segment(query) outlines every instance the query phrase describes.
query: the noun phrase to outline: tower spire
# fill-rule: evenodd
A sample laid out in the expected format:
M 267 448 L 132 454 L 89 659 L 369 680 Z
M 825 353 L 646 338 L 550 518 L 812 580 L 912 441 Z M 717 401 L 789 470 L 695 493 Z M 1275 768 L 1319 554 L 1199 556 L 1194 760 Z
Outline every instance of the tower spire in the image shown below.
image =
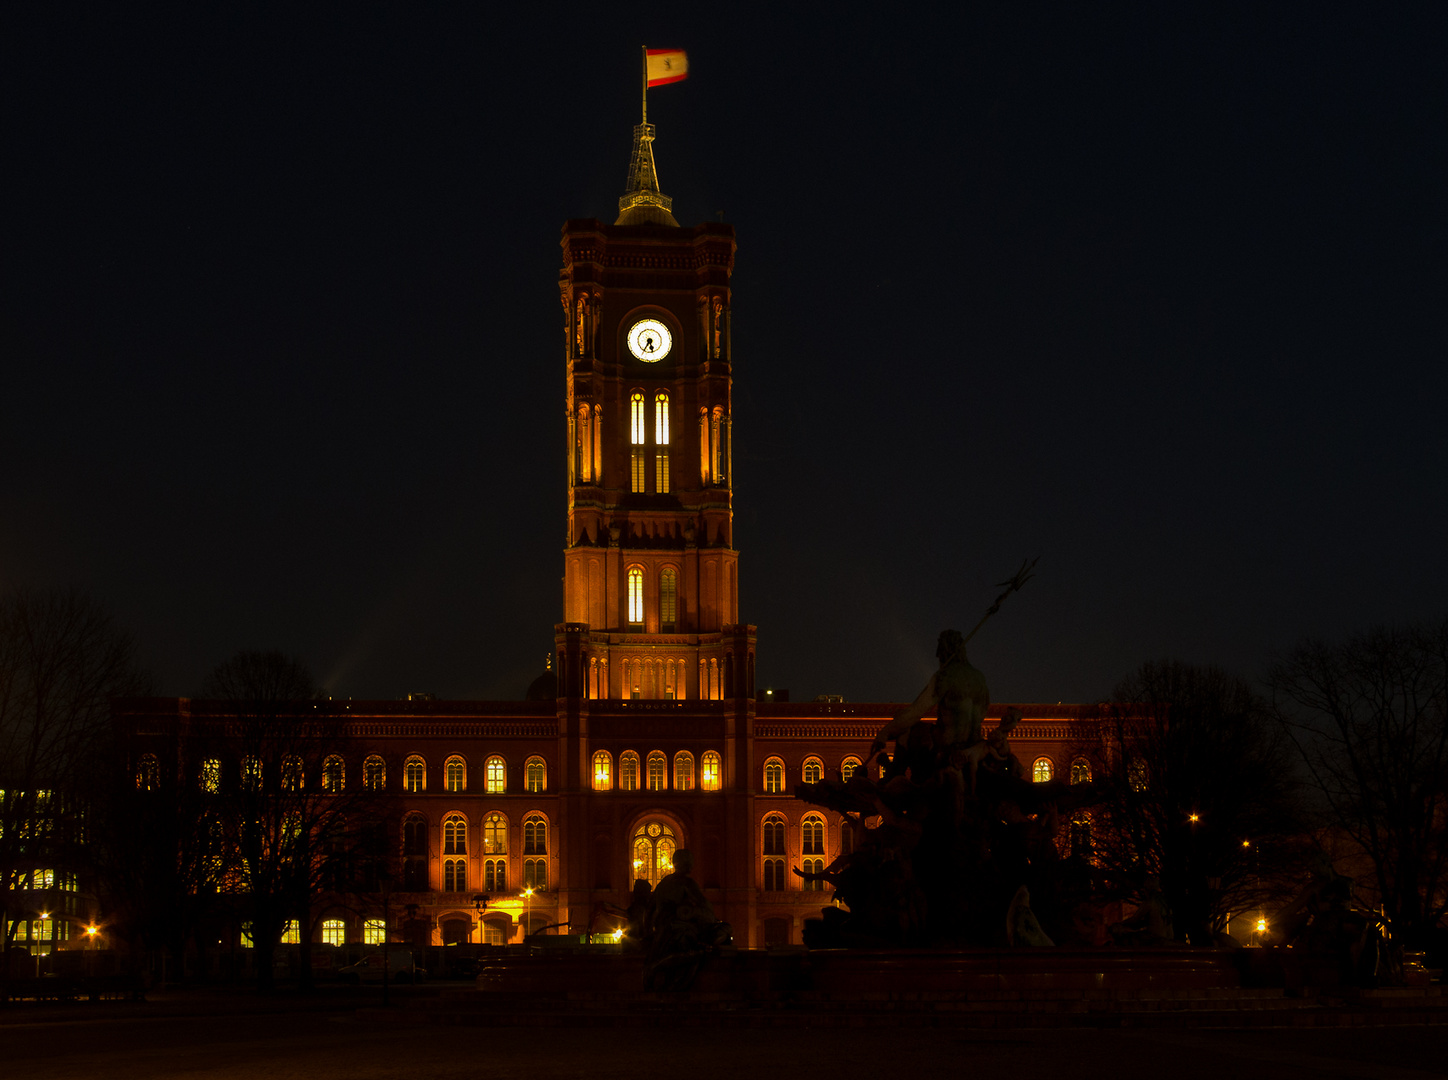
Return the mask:
M 641 123 L 634 127 L 633 145 L 626 194 L 618 200 L 620 213 L 615 225 L 633 225 L 648 224 L 678 227 L 678 223 L 671 213 L 671 198 L 662 194 L 659 187 L 652 147 L 655 136 L 655 126 L 647 122 L 648 59 L 646 47 L 642 51 L 642 108 Z

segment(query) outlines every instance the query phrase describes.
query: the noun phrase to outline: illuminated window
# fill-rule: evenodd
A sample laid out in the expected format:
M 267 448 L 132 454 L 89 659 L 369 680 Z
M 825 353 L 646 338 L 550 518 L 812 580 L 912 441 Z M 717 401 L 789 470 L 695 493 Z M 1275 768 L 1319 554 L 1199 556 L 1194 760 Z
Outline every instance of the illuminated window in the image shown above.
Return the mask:
M 784 787 L 784 764 L 779 758 L 771 758 L 764 765 L 764 794 L 782 794 Z
M 1077 784 L 1091 781 L 1092 777 L 1090 763 L 1084 758 L 1077 758 L 1071 762 L 1070 773 L 1070 784 Z
M 483 828 L 483 854 L 488 855 L 496 855 L 507 854 L 507 826 L 506 819 L 499 813 L 493 812 L 484 819 Z
M 627 573 L 627 603 L 628 621 L 631 626 L 641 626 L 644 620 L 643 597 L 644 574 L 641 567 L 630 567 Z
M 219 791 L 220 784 L 221 766 L 219 759 L 211 758 L 202 762 L 200 773 L 200 785 L 202 790 L 212 794 Z
M 486 859 L 483 864 L 484 876 L 483 890 L 488 893 L 499 893 L 507 890 L 507 859 Z
M 851 756 L 846 758 L 842 761 L 840 769 L 843 780 L 848 781 L 857 769 L 861 767 L 861 762 L 859 758 Z
M 802 848 L 802 855 L 823 855 L 825 850 L 825 822 L 819 815 L 810 814 L 803 819 L 801 832 Z
M 506 789 L 506 768 L 504 758 L 495 755 L 488 758 L 485 767 L 485 778 L 486 792 L 492 794 L 504 794 Z
M 241 769 L 242 787 L 247 790 L 257 790 L 262 784 L 262 764 L 256 756 L 249 756 L 243 759 Z
M 762 829 L 763 865 L 763 888 L 767 891 L 781 891 L 785 889 L 785 820 L 780 814 L 771 814 L 765 818 Z
M 823 777 L 823 765 L 819 758 L 807 758 L 802 767 L 802 781 L 808 784 L 819 783 Z
M 1032 767 L 1032 774 L 1033 782 L 1038 783 L 1050 782 L 1054 773 L 1054 766 L 1049 758 L 1042 757 L 1035 760 Z
M 363 925 L 363 944 L 368 945 L 380 945 L 385 943 L 385 927 L 382 919 L 366 919 Z
M 443 891 L 450 892 L 463 892 L 467 890 L 466 873 L 466 859 L 449 859 L 444 861 Z
M 287 921 L 284 927 L 282 935 L 280 940 L 282 944 L 301 944 L 299 920 L 293 919 Z
M 677 622 L 677 571 L 672 567 L 665 567 L 660 574 L 660 619 L 662 632 L 674 632 Z M 684 696 L 680 692 L 679 697 Z
M 673 856 L 677 847 L 675 835 L 668 825 L 659 821 L 651 821 L 640 825 L 634 835 L 632 847 L 632 872 L 634 880 L 645 880 L 655 887 L 662 878 L 673 871 Z
M 824 871 L 824 859 L 813 859 L 807 858 L 802 861 L 801 869 L 807 874 L 819 874 Z M 823 891 L 825 887 L 825 882 L 817 878 L 804 878 L 801 883 L 801 888 L 806 891 Z
M 655 396 L 656 492 L 667 494 L 670 490 L 669 463 L 669 400 L 666 392 L 660 391 Z
M 1071 856 L 1090 859 L 1093 853 L 1091 820 L 1088 814 L 1081 812 L 1071 819 L 1068 830 Z
M 627 751 L 620 756 L 619 763 L 619 789 L 625 791 L 634 791 L 639 789 L 639 757 L 634 751 Z
M 404 766 L 404 789 L 410 792 L 421 792 L 425 790 L 426 782 L 426 768 L 424 760 L 419 756 L 413 755 L 406 759 Z
M 527 759 L 525 763 L 525 790 L 531 793 L 543 793 L 546 789 L 546 764 L 543 758 L 535 756 Z
M 546 859 L 537 858 L 533 859 L 525 859 L 523 866 L 523 887 L 541 891 L 547 889 L 547 874 Z
M 631 396 L 630 408 L 631 426 L 631 491 L 639 493 L 646 491 L 646 459 L 644 447 L 646 440 L 645 398 L 642 392 L 636 391 Z
M 547 854 L 547 822 L 539 816 L 532 816 L 524 820 L 523 827 L 524 856 Z
M 443 820 L 443 855 L 463 855 L 467 854 L 466 837 L 467 827 L 465 819 L 460 815 L 453 814 Z
M 1146 762 L 1139 758 L 1134 758 L 1129 764 L 1127 771 L 1128 783 L 1132 791 L 1140 793 L 1148 789 L 1150 782 L 1150 772 Z
M 488 920 L 483 923 L 483 940 L 486 945 L 505 945 L 508 941 L 511 926 L 500 920 Z
M 335 794 L 344 791 L 345 765 L 343 759 L 337 755 L 330 755 L 324 760 L 322 772 L 322 787 L 324 791 Z
M 612 785 L 612 761 L 611 756 L 607 751 L 599 750 L 593 756 L 593 789 L 603 791 L 611 790 Z
M 706 791 L 716 791 L 720 789 L 721 783 L 721 760 L 720 755 L 712 751 L 708 751 L 701 757 L 701 788 Z
M 290 755 L 283 758 L 281 778 L 283 790 L 290 792 L 300 791 L 304 785 L 304 767 L 303 760 L 300 756 Z
M 446 760 L 444 769 L 445 775 L 445 789 L 450 792 L 464 792 L 466 785 L 466 765 L 464 760 L 461 756 L 453 755 Z
M 674 788 L 679 791 L 691 791 L 694 786 L 694 760 L 692 754 L 686 751 L 680 751 L 674 757 Z
M 372 755 L 365 759 L 363 767 L 363 783 L 365 788 L 369 790 L 383 790 L 386 785 L 386 768 L 385 761 L 379 755 Z
M 329 919 L 322 922 L 322 942 L 329 945 L 340 946 L 346 944 L 345 935 L 346 926 L 345 921 L 338 919 Z
M 649 754 L 646 760 L 648 790 L 655 791 L 665 790 L 667 786 L 667 760 L 664 754 L 658 750 Z
M 138 789 L 148 791 L 155 790 L 159 785 L 159 772 L 157 758 L 152 754 L 144 754 L 139 758 L 136 777 L 136 785 Z

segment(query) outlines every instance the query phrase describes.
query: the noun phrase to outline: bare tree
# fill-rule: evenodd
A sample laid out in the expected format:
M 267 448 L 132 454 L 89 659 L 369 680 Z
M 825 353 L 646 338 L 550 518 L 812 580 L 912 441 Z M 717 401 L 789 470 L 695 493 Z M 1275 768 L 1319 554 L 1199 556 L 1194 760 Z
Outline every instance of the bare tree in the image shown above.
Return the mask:
M 1218 668 L 1164 661 L 1146 663 L 1116 686 L 1112 701 L 1101 705 L 1100 739 L 1081 742 L 1074 751 L 1087 759 L 1104 799 L 1091 810 L 1092 857 L 1117 895 L 1140 900 L 1146 876 L 1157 875 L 1179 940 L 1210 945 L 1213 935 L 1224 930 L 1231 914 L 1257 907 L 1280 892 L 1280 879 L 1301 863 L 1301 817 L 1296 804 L 1290 749 L 1272 721 L 1266 703 L 1249 683 Z
M 1272 668 L 1271 681 L 1275 703 L 1334 825 L 1372 861 L 1375 889 L 1394 936 L 1408 948 L 1425 948 L 1448 907 L 1448 697 L 1448 623 L 1375 629 L 1335 644 L 1313 639 L 1303 642 Z
M 144 690 L 131 641 L 98 603 L 76 591 L 16 591 L 0 595 L 0 924 L 8 948 L 20 915 L 31 907 L 41 871 L 69 877 L 88 872 L 86 821 L 103 748 L 108 745 L 111 698 Z

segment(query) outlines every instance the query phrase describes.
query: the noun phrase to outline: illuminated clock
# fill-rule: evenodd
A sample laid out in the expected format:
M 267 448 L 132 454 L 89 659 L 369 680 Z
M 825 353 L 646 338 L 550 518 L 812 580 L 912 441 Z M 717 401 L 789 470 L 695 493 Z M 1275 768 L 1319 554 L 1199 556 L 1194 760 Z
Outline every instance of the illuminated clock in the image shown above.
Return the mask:
M 653 319 L 645 319 L 637 322 L 630 328 L 627 339 L 630 352 L 638 359 L 645 362 L 656 362 L 665 358 L 671 349 L 671 333 L 660 321 Z

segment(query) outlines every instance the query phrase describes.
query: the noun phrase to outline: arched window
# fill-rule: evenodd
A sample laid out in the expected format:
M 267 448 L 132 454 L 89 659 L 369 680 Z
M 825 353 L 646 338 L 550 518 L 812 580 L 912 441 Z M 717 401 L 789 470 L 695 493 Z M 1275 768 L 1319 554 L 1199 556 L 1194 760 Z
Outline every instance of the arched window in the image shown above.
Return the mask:
M 466 821 L 461 815 L 453 814 L 444 819 L 443 826 L 443 855 L 467 855 L 466 839 L 467 825 Z
M 420 815 L 414 814 L 406 819 L 403 826 L 403 891 L 427 891 L 428 837 L 427 820 Z
M 544 891 L 547 887 L 547 860 L 543 858 L 524 859 L 523 868 L 523 888 L 538 891 Z
M 303 759 L 297 755 L 287 755 L 282 759 L 281 782 L 284 791 L 293 792 L 300 791 L 304 786 L 304 766 Z
M 861 760 L 853 756 L 845 758 L 841 763 L 840 769 L 841 775 L 843 780 L 848 781 L 854 773 L 861 765 Z
M 700 462 L 701 470 L 701 482 L 706 485 L 711 481 L 709 442 L 709 422 L 707 409 L 701 409 L 699 417 Z
M 1150 768 L 1142 758 L 1133 758 L 1130 762 L 1127 769 L 1127 780 L 1132 791 L 1140 793 L 1146 791 L 1150 785 Z
M 619 764 L 619 789 L 625 791 L 634 791 L 639 789 L 639 757 L 634 751 L 627 751 L 620 755 Z
M 1093 854 L 1092 833 L 1092 823 L 1089 815 L 1084 812 L 1078 812 L 1070 821 L 1068 831 L 1071 855 L 1089 860 Z
M 668 394 L 661 390 L 655 395 L 655 415 L 656 477 L 655 490 L 659 493 L 668 493 L 670 489 L 669 462 L 669 401 Z
M 404 790 L 411 792 L 423 792 L 426 787 L 426 767 L 424 759 L 416 754 L 406 758 L 404 765 Z
M 525 790 L 531 793 L 543 793 L 546 789 L 546 762 L 542 757 L 534 756 L 527 759 L 525 763 Z
M 674 632 L 677 624 L 677 571 L 672 567 L 664 567 L 660 574 L 660 614 L 661 632 Z M 682 692 L 678 696 L 683 697 Z
M 506 767 L 504 759 L 500 756 L 494 755 L 487 759 L 485 765 L 485 791 L 490 794 L 503 794 L 506 790 Z
M 634 566 L 629 568 L 627 572 L 627 613 L 628 623 L 632 626 L 642 626 L 644 619 L 644 573 L 641 567 Z
M 645 880 L 655 887 L 673 868 L 673 857 L 677 847 L 677 840 L 670 826 L 660 821 L 655 820 L 642 823 L 634 834 L 632 845 L 632 871 L 634 880 Z
M 692 754 L 686 751 L 679 751 L 674 758 L 674 789 L 680 791 L 691 791 L 694 786 L 694 760 Z
M 322 771 L 322 786 L 324 791 L 335 794 L 344 791 L 345 765 L 341 756 L 333 754 L 327 757 L 324 761 Z
M 649 791 L 664 791 L 667 787 L 667 759 L 661 751 L 652 751 L 646 759 L 647 771 L 647 785 Z
M 483 854 L 488 855 L 503 855 L 507 853 L 507 821 L 499 812 L 493 812 L 484 817 L 483 828 Z
M 802 855 L 823 855 L 825 851 L 825 823 L 822 817 L 816 814 L 809 814 L 803 819 L 801 832 L 802 848 Z
M 523 853 L 525 855 L 547 855 L 547 821 L 540 816 L 534 815 L 525 818 L 523 825 Z
M 386 785 L 386 767 L 384 759 L 377 755 L 371 755 L 365 759 L 363 769 L 363 783 L 365 788 L 369 790 L 383 790 Z
M 467 890 L 466 873 L 466 859 L 445 859 L 444 864 L 444 874 L 443 891 L 450 892 L 463 892 Z
M 1090 782 L 1092 778 L 1090 763 L 1086 758 L 1078 757 L 1072 761 L 1070 769 L 1070 784 L 1076 784 Z
M 507 858 L 485 858 L 483 864 L 483 891 L 495 894 L 507 891 Z
M 445 761 L 445 789 L 450 792 L 463 792 L 466 787 L 466 762 L 460 755 L 452 755 Z
M 322 921 L 322 944 L 341 946 L 346 944 L 345 937 L 346 924 L 344 920 L 338 919 L 328 919 Z
M 763 870 L 763 887 L 765 891 L 782 891 L 785 887 L 785 820 L 781 814 L 769 814 L 764 820 L 762 828 Z
M 593 770 L 593 790 L 606 791 L 612 789 L 612 762 L 611 755 L 606 751 L 600 750 L 594 753 L 592 760 Z
M 701 762 L 701 786 L 704 791 L 718 791 L 721 786 L 721 768 L 722 764 L 720 755 L 713 751 L 706 751 L 702 757 Z
M 764 793 L 772 795 L 777 794 L 782 794 L 784 789 L 784 765 L 781 759 L 772 758 L 765 762 L 764 771 Z
M 802 768 L 802 779 L 804 783 L 809 784 L 819 783 L 823 778 L 823 765 L 819 758 L 812 757 L 806 759 Z
M 642 391 L 633 391 L 630 401 L 631 482 L 631 492 L 640 493 L 646 491 L 646 461 L 645 452 L 646 432 L 645 399 Z
M 823 873 L 825 862 L 820 858 L 804 858 L 800 869 L 806 874 L 819 874 Z M 801 888 L 805 891 L 823 891 L 826 883 L 820 878 L 810 877 L 802 879 Z
M 259 758 L 252 756 L 248 756 L 243 759 L 241 767 L 241 780 L 243 788 L 247 790 L 258 790 L 262 784 L 262 764 Z
M 1035 760 L 1032 767 L 1032 774 L 1033 782 L 1038 783 L 1049 782 L 1054 776 L 1054 767 L 1052 761 L 1046 757 L 1040 757 Z
M 158 789 L 159 783 L 159 770 L 156 755 L 147 753 L 140 756 L 138 763 L 136 777 L 136 787 L 140 790 L 150 791 Z

